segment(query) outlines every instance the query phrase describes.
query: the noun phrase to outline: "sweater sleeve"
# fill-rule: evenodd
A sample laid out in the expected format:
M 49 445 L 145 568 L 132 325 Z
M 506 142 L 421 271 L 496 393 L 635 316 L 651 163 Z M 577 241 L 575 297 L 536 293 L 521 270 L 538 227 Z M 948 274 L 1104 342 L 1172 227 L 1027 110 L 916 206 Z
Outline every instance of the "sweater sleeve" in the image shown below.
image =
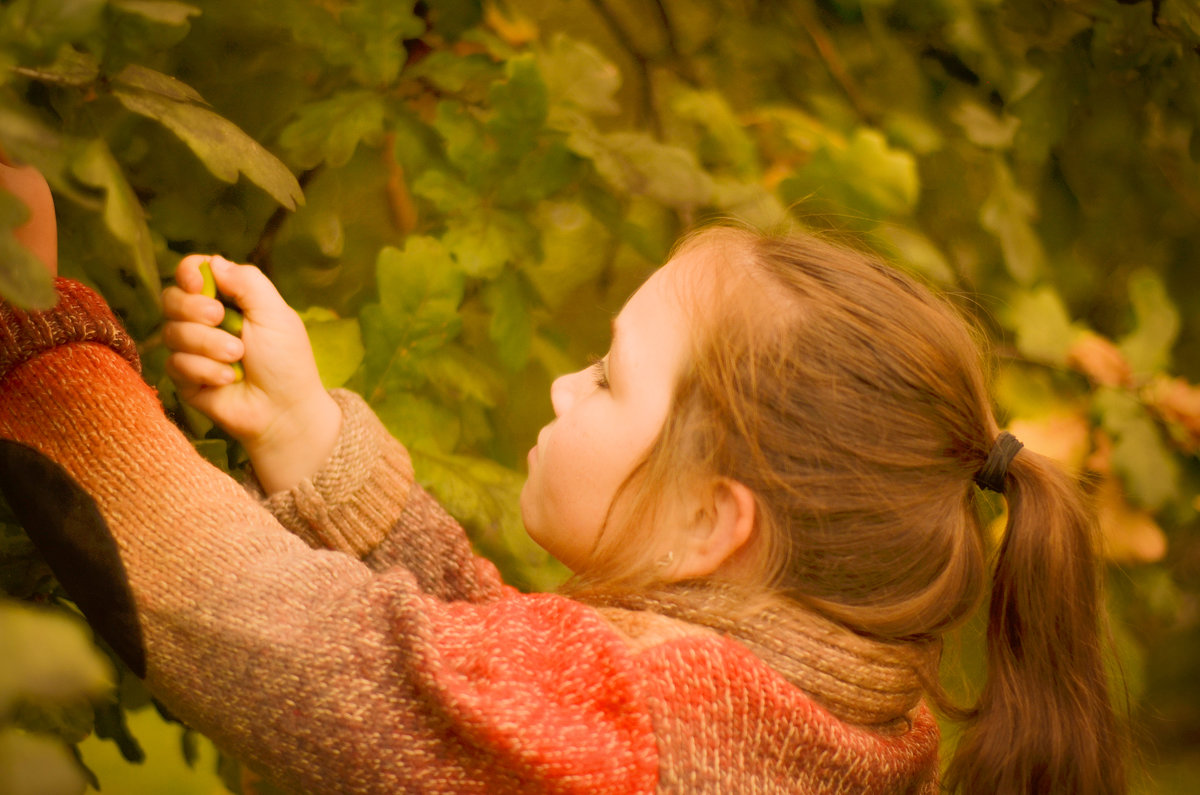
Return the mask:
M 497 597 L 501 588 L 500 576 L 491 562 L 474 554 L 463 528 L 422 488 L 414 482 L 412 465 L 406 449 L 394 439 L 359 395 L 346 390 L 332 390 L 332 396 L 342 410 L 343 423 L 331 457 L 316 474 L 291 489 L 268 497 L 252 482 L 251 490 L 282 524 L 313 547 L 340 550 L 364 560 L 371 568 L 379 571 L 398 564 L 411 570 L 423 590 L 440 598 L 478 600 Z
M 487 602 L 445 601 L 423 591 L 408 568 L 375 571 L 353 556 L 312 548 L 289 532 L 238 484 L 202 459 L 164 415 L 155 395 L 129 364 L 124 335 L 101 302 L 79 285 L 66 283 L 57 309 L 28 315 L 5 308 L 0 326 L 0 481 L 12 506 L 64 582 L 76 580 L 71 565 L 94 569 L 87 588 L 70 592 L 95 626 L 132 627 L 122 645 L 139 645 L 146 684 L 173 712 L 288 790 L 311 793 L 478 792 L 643 792 L 653 789 L 657 774 L 657 752 L 643 688 L 628 650 L 593 610 L 558 596 L 505 593 Z M 134 616 L 109 623 L 103 616 L 126 600 L 103 597 L 128 592 Z

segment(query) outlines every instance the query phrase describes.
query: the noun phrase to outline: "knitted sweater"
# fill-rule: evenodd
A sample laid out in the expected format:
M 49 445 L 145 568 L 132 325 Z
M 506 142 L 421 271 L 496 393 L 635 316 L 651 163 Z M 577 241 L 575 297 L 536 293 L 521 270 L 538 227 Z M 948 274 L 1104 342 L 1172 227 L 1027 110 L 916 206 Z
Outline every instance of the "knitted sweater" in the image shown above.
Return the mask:
M 937 726 L 920 699 L 916 651 L 871 641 L 807 614 L 771 612 L 724 624 L 698 599 L 647 596 L 635 604 L 592 606 L 554 594 L 522 594 L 502 583 L 494 566 L 473 554 L 463 530 L 414 481 L 409 457 L 355 394 L 334 392 L 345 417 L 336 449 L 321 471 L 289 492 L 261 500 L 203 460 L 165 416 L 155 394 L 139 377 L 135 347 L 100 299 L 81 285 L 59 279 L 60 304 L 51 311 L 28 314 L 0 305 L 0 440 L 0 478 L 6 497 L 89 620 L 174 713 L 289 791 L 316 793 L 640 793 L 932 793 L 937 791 Z

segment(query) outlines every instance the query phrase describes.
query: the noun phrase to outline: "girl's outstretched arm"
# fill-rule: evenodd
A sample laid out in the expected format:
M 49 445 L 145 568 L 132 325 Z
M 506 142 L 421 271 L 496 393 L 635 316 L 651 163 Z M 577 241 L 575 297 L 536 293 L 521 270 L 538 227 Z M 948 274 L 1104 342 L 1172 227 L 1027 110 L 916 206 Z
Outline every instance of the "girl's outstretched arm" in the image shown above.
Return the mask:
M 0 304 L 0 484 L 49 562 L 92 623 L 175 714 L 288 789 L 309 792 L 521 792 L 540 789 L 622 793 L 652 790 L 657 775 L 657 752 L 643 686 L 625 643 L 593 611 L 558 596 L 541 595 L 479 602 L 445 601 L 423 592 L 411 572 L 399 566 L 379 573 L 351 556 L 313 549 L 285 530 L 244 488 L 203 460 L 162 412 L 155 393 L 137 375 L 135 347 L 98 297 L 78 284 L 59 280 L 59 306 L 44 313 L 22 313 Z
M 444 598 L 476 600 L 497 594 L 501 579 L 492 564 L 474 555 L 462 527 L 415 483 L 408 452 L 392 438 L 359 396 L 344 390 L 326 391 L 321 383 L 303 323 L 260 270 L 216 257 L 193 255 L 183 259 L 177 269 L 177 285 L 164 290 L 164 341 L 173 352 L 166 364 L 182 398 L 212 418 L 246 446 L 264 502 L 280 522 L 316 548 L 337 549 L 357 556 L 377 570 L 400 564 L 410 569 L 426 591 Z M 220 301 L 202 294 L 201 264 L 209 265 L 218 290 L 246 311 L 240 339 L 218 326 L 227 310 Z M 234 382 L 229 362 L 244 361 L 244 380 Z

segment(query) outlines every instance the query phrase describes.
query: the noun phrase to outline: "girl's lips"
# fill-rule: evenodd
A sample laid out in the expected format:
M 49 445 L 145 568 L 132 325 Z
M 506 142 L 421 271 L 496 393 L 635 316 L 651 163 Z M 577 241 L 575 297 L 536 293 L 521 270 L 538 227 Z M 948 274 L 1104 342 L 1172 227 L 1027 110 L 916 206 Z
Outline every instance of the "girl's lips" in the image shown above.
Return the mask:
M 533 446 L 530 450 L 527 456 L 527 460 L 531 467 L 537 459 L 538 451 L 542 441 L 542 438 L 549 426 L 547 425 L 540 430 Z

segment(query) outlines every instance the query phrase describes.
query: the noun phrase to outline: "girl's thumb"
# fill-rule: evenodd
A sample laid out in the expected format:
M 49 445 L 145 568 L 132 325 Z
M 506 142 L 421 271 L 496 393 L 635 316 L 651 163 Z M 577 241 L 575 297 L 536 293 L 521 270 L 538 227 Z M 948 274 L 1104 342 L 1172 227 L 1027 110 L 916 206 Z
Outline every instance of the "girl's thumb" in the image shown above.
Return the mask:
M 29 218 L 13 230 L 16 240 L 35 255 L 52 275 L 57 275 L 57 225 L 53 198 L 48 184 L 42 173 L 32 166 L 13 166 L 5 155 L 0 165 L 0 190 L 12 194 L 28 207 Z
M 220 294 L 240 307 L 245 314 L 249 315 L 269 313 L 287 305 L 273 284 L 260 269 L 252 265 L 242 265 L 231 262 L 218 255 L 214 255 L 209 262 L 217 288 Z

